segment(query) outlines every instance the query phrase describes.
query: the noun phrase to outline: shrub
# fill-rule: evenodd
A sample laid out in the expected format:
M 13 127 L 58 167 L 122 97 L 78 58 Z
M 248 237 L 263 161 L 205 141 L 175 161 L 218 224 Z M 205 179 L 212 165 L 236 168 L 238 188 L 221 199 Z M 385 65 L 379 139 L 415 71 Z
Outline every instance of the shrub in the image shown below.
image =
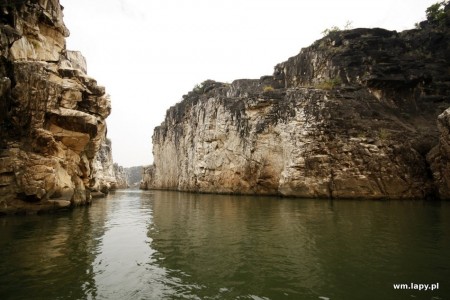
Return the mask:
M 426 15 L 427 19 L 431 24 L 442 25 L 444 24 L 446 15 L 445 8 L 445 7 L 448 3 L 448 0 L 440 2 L 438 2 L 432 5 L 426 9 Z
M 331 90 L 337 86 L 341 85 L 342 84 L 342 80 L 338 77 L 334 77 L 320 82 L 316 84 L 315 83 L 315 88 L 327 90 Z
M 194 92 L 198 93 L 202 93 L 203 91 L 203 84 L 196 84 L 193 89 Z
M 333 26 L 331 27 L 326 29 L 322 31 L 322 34 L 324 37 L 329 35 L 329 34 L 342 31 L 343 30 L 339 27 L 337 26 Z M 352 21 L 347 21 L 344 27 L 344 30 L 348 30 L 353 28 L 352 23 Z
M 273 90 L 275 89 L 271 86 L 265 86 L 263 90 L 263 93 L 267 93 L 275 91 Z
M 380 140 L 385 141 L 390 139 L 391 138 L 391 134 L 390 131 L 384 128 L 381 128 L 378 133 L 378 136 Z
M 331 27 L 326 29 L 322 31 L 322 35 L 324 36 L 328 36 L 329 34 L 341 31 L 341 29 L 337 26 L 333 26 Z

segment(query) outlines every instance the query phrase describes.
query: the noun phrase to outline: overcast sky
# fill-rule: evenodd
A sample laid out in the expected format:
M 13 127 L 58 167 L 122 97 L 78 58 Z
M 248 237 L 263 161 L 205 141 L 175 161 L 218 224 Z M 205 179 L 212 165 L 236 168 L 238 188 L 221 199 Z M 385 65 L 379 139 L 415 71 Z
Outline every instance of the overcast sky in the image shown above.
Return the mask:
M 334 25 L 342 27 L 350 20 L 353 27 L 380 27 L 398 31 L 413 28 L 415 23 L 425 19 L 425 9 L 437 0 L 313 0 L 309 1 L 303 0 L 59 0 L 64 7 L 65 23 L 71 33 L 67 41 L 68 49 L 81 51 L 88 61 L 88 74 L 96 79 L 100 85 L 104 85 L 112 100 L 112 113 L 108 119 L 108 136 L 112 140 L 114 161 L 123 166 L 147 165 L 153 162 L 151 139 L 153 128 L 164 120 L 166 110 L 177 102 L 197 84 L 209 79 L 226 82 L 242 78 L 255 78 L 272 74 L 275 65 L 297 54 L 303 48 L 322 37 L 321 31 Z

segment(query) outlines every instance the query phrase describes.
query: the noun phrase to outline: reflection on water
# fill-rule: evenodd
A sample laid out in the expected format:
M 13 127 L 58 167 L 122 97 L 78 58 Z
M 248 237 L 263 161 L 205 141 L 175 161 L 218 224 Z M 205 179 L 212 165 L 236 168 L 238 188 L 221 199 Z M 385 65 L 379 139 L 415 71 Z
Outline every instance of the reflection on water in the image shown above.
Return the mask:
M 87 294 L 95 293 L 95 285 L 93 269 L 93 262 L 98 252 L 98 240 L 104 234 L 103 226 L 92 227 L 93 223 L 99 226 L 103 219 L 99 210 L 97 216 L 89 215 L 86 209 L 79 209 L 76 215 L 59 215 L 11 218 L 0 218 L 0 294 L 2 299 L 30 299 L 31 294 L 36 299 L 57 299 L 63 290 L 69 299 L 82 299 Z
M 450 294 L 450 203 L 430 203 L 415 201 L 376 202 L 372 201 L 327 201 L 238 196 L 203 195 L 156 191 L 151 192 L 123 191 L 96 202 L 90 207 L 52 215 L 0 219 L 0 299 L 7 299 L 55 299 L 397 299 L 443 299 Z M 438 291 L 399 291 L 392 288 L 393 283 L 441 283 Z

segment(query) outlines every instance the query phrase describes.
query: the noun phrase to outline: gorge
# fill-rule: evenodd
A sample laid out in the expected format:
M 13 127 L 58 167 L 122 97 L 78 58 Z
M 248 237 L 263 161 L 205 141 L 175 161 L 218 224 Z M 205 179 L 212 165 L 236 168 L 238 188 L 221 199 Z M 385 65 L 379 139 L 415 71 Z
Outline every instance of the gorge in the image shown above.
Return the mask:
M 264 76 L 257 80 L 235 80 L 230 84 L 207 80 L 183 97 L 183 100 L 168 110 L 164 122 L 154 130 L 153 139 L 154 164 L 146 168 L 141 188 L 216 193 L 274 195 L 313 198 L 420 199 L 427 198 L 450 199 L 450 108 L 450 46 L 449 42 L 450 6 L 446 3 L 442 19 L 421 22 L 416 29 L 399 32 L 376 28 L 370 29 L 335 30 L 283 63 L 276 65 L 272 76 Z
M 224 82 L 205 80 L 168 110 L 164 120 L 153 132 L 153 164 L 142 168 L 147 148 L 137 146 L 136 139 L 149 143 L 151 129 L 173 94 L 182 95 L 183 80 L 200 82 L 179 63 L 184 59 L 202 76 L 206 75 L 197 58 L 213 69 L 221 69 L 211 61 L 242 63 L 237 69 L 242 73 L 245 64 L 226 47 L 231 44 L 248 53 L 255 27 L 265 38 L 273 33 L 280 42 L 282 30 L 298 43 L 301 19 L 313 11 L 311 20 L 325 21 L 325 15 L 338 14 L 333 5 L 345 12 L 376 15 L 375 8 L 404 7 L 413 11 L 412 1 L 308 1 L 279 0 L 255 1 L 26 0 L 0 0 L 0 299 L 231 299 L 235 300 L 346 299 L 446 299 L 450 293 L 450 201 L 428 201 L 450 199 L 450 4 L 440 1 L 414 29 L 401 32 L 377 29 L 326 30 L 323 37 L 287 60 L 276 65 L 272 75 Z M 286 44 L 266 39 L 259 49 L 265 56 L 273 46 L 287 50 Z M 82 43 L 72 45 L 66 24 L 81 30 Z M 194 43 L 196 58 L 187 49 L 187 43 Z M 68 48 L 80 49 L 90 61 L 89 74 L 85 56 Z M 243 44 L 232 25 L 244 32 Z M 213 54 L 209 60 L 201 47 Z M 216 41 L 219 48 L 207 48 Z M 319 5 L 309 11 L 305 6 Z M 96 73 L 98 65 L 105 73 Z
M 399 32 L 376 28 L 371 29 L 333 30 L 298 54 L 275 66 L 273 74 L 256 79 L 239 79 L 227 84 L 208 79 L 184 96 L 182 101 L 168 109 L 164 122 L 153 130 L 154 164 L 145 169 L 141 188 L 210 193 L 265 195 L 311 198 L 417 199 L 450 199 L 450 49 L 449 40 L 450 8 L 446 3 L 442 19 L 421 22 L 416 29 Z M 87 204 L 115 189 L 128 187 L 129 171 L 113 163 L 111 140 L 107 138 L 106 119 L 111 112 L 111 102 L 106 90 L 87 74 L 87 61 L 80 52 L 67 50 L 65 42 L 70 33 L 63 21 L 63 9 L 58 0 L 4 0 L 0 6 L 0 214 L 33 213 Z
M 89 203 L 93 196 L 102 196 L 110 190 L 124 185 L 120 178 L 116 179 L 116 172 L 112 161 L 111 142 L 106 137 L 107 128 L 105 120 L 111 112 L 110 100 L 103 87 L 97 84 L 96 80 L 87 75 L 86 59 L 79 52 L 66 50 L 65 38 L 70 34 L 63 21 L 62 7 L 58 0 L 10 1 L 1 1 L 0 10 L 0 214 L 21 213 L 33 213 Z

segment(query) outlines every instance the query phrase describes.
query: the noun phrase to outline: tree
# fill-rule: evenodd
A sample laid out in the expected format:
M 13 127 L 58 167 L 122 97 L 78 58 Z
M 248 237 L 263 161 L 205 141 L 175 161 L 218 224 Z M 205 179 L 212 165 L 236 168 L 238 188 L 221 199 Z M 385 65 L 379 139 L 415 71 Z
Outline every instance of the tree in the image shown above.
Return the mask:
M 435 3 L 426 9 L 426 16 L 429 23 L 439 25 L 443 25 L 445 21 L 446 16 L 445 7 L 448 3 L 448 0 L 443 1 Z

